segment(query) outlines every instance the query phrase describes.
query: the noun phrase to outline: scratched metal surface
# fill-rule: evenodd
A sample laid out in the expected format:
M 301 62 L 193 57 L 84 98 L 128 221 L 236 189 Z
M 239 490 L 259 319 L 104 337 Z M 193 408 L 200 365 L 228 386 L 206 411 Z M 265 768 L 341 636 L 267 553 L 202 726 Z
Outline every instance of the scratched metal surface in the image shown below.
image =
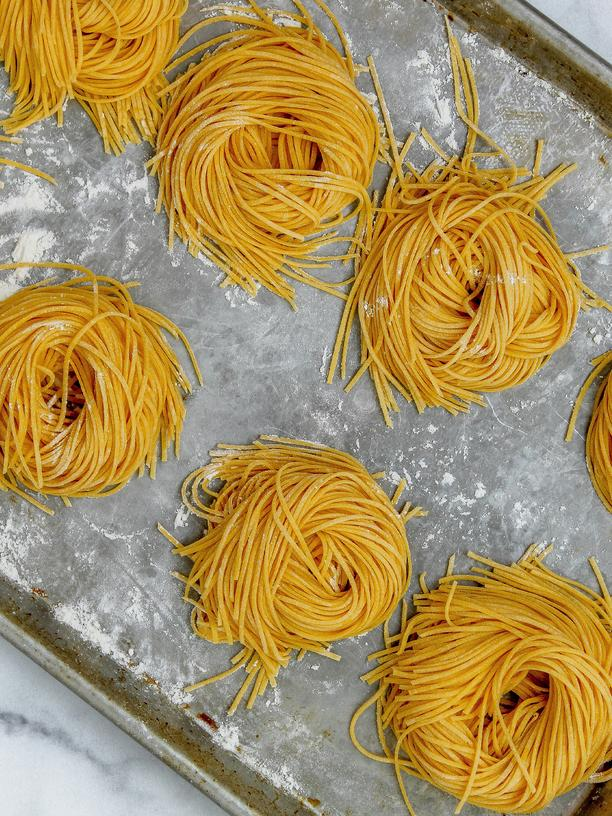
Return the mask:
M 316 440 L 356 454 L 369 468 L 389 472 L 388 488 L 402 475 L 409 479 L 409 499 L 429 509 L 429 515 L 410 524 L 409 535 L 416 570 L 438 577 L 452 551 L 466 567 L 465 551 L 472 548 L 504 561 L 516 559 L 531 542 L 554 542 L 553 567 L 590 582 L 586 556 L 596 555 L 605 570 L 610 568 L 610 520 L 591 488 L 584 464 L 582 438 L 590 409 L 587 402 L 574 444 L 562 442 L 572 401 L 589 369 L 589 360 L 610 345 L 610 317 L 600 310 L 581 314 L 573 338 L 536 377 L 522 387 L 487 398 L 487 405 L 455 419 L 436 409 L 421 416 L 405 403 L 392 431 L 384 427 L 369 382 L 345 396 L 340 382 L 326 386 L 323 373 L 340 314 L 340 302 L 298 286 L 298 313 L 262 290 L 255 301 L 218 287 L 218 271 L 177 248 L 170 255 L 165 247 L 166 220 L 152 211 L 157 182 L 144 179 L 143 161 L 150 153 L 148 146 L 130 147 L 121 158 L 106 157 L 86 115 L 71 103 L 63 131 L 47 120 L 25 133 L 30 162 L 55 174 L 57 190 L 7 172 L 0 200 L 0 258 L 8 261 L 19 243 L 27 249 L 45 232 L 53 239 L 37 244 L 48 259 L 75 261 L 124 280 L 139 279 L 137 300 L 164 311 L 186 331 L 204 370 L 206 384 L 189 398 L 182 459 L 159 468 L 157 481 L 135 480 L 120 494 L 102 502 L 80 501 L 50 518 L 0 493 L 0 630 L 235 814 L 318 813 L 330 816 L 401 816 L 404 812 L 391 769 L 363 759 L 351 746 L 347 731 L 350 716 L 369 691 L 359 680 L 368 656 L 381 642 L 380 631 L 338 645 L 340 664 L 311 657 L 282 671 L 278 689 L 229 721 L 224 712 L 240 681 L 237 677 L 185 696 L 183 685 L 225 667 L 234 649 L 206 644 L 192 636 L 178 585 L 169 573 L 182 566 L 153 526 L 158 519 L 184 540 L 194 536 L 199 525 L 182 519 L 178 489 L 185 474 L 207 460 L 207 451 L 219 441 L 247 442 L 261 433 L 279 433 Z M 480 93 L 483 125 L 520 163 L 531 162 L 535 137 L 546 139 L 545 170 L 562 161 L 578 161 L 580 169 L 551 192 L 546 205 L 565 249 L 604 243 L 612 218 L 609 141 L 591 116 L 545 79 L 529 72 L 495 44 L 465 30 L 455 21 L 466 54 L 473 58 Z M 424 0 L 339 0 L 333 5 L 360 61 L 374 54 L 399 139 L 422 123 L 452 151 L 461 144 L 463 133 L 454 115 L 443 17 Z M 451 815 L 455 802 L 426 784 L 411 780 L 408 786 L 417 813 Z M 583 277 L 602 295 L 612 298 L 610 255 L 582 260 Z M 547 816 L 567 816 L 589 793 L 583 788 L 553 803 Z M 184 24 L 194 21 L 210 3 L 193 1 Z M 11 105 L 2 76 L 0 111 L 5 114 Z M 429 153 L 420 145 L 412 161 L 427 161 Z M 374 748 L 373 733 L 363 726 L 363 739 Z M 7 155 L 23 157 L 23 148 L 6 147 Z M 468 806 L 467 816 L 482 812 Z

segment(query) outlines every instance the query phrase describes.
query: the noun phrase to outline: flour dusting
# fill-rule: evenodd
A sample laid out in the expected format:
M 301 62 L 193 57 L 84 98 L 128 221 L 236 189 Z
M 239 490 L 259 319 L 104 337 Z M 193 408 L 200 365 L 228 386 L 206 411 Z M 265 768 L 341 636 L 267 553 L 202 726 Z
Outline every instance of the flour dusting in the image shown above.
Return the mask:
M 54 196 L 52 185 L 45 181 L 29 174 L 22 174 L 17 182 L 8 184 L 3 194 L 0 198 L 0 215 L 9 215 L 22 212 L 35 213 L 54 213 L 63 212 L 64 208 Z
M 16 293 L 20 290 L 20 285 L 16 282 L 0 280 L 0 301 L 4 300 Z
M 485 485 L 481 482 L 477 482 L 475 491 L 473 496 L 477 499 L 485 498 L 487 491 Z
M 49 259 L 48 254 L 55 244 L 56 240 L 55 235 L 48 230 L 41 228 L 30 228 L 23 231 L 18 240 L 12 254 L 12 260 L 17 263 L 20 262 L 38 262 Z M 32 267 L 24 267 L 14 271 L 14 283 L 22 283 L 26 278 Z
M 328 373 L 329 364 L 332 354 L 330 347 L 326 345 L 323 352 L 321 365 L 319 369 L 319 373 L 324 377 L 327 377 Z

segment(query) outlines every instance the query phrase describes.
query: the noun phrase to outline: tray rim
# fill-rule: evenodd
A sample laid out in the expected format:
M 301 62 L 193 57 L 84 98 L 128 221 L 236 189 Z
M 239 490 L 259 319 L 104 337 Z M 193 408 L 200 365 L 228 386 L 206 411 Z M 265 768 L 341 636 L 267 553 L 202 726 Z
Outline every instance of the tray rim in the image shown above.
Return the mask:
M 33 594 L 30 599 L 7 578 L 0 575 L 0 635 L 171 768 L 196 787 L 231 816 L 244 816 L 248 813 L 269 816 L 292 813 L 298 816 L 315 812 L 305 802 L 281 794 L 283 799 L 295 802 L 293 810 L 277 810 L 274 800 L 280 793 L 264 779 L 264 786 L 270 789 L 272 810 L 261 810 L 256 803 L 247 801 L 248 796 L 224 786 L 218 778 L 207 772 L 184 752 L 174 746 L 146 722 L 110 696 L 103 688 L 102 682 L 94 683 L 76 668 L 80 663 L 76 650 L 72 660 L 62 659 L 54 645 L 44 643 L 45 637 L 42 628 L 37 631 L 34 616 L 28 607 L 44 609 L 45 599 Z M 587 101 L 575 88 L 546 76 L 546 81 L 567 91 L 569 95 L 603 123 L 608 132 L 612 134 L 612 64 L 525 0 L 428 0 L 440 13 L 456 15 L 463 24 L 487 37 L 487 24 L 464 7 L 486 8 L 505 15 L 508 20 L 536 28 L 536 34 L 541 41 L 550 43 L 564 60 L 566 66 L 578 68 L 594 79 L 609 96 L 609 112 L 602 114 L 591 109 Z M 612 782 L 594 785 L 570 816 L 594 816 L 607 812 L 612 803 Z M 507 44 L 498 44 L 533 70 L 533 63 L 524 52 Z M 29 621 L 19 620 L 18 610 L 23 612 Z

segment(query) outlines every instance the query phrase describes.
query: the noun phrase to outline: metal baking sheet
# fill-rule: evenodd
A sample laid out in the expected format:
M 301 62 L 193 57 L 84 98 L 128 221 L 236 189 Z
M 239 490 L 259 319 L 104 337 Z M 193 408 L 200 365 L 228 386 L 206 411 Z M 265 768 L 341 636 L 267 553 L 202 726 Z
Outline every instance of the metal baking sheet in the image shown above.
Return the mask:
M 219 270 L 188 255 L 182 246 L 166 251 L 166 219 L 153 213 L 157 182 L 144 175 L 149 146 L 130 147 L 121 158 L 106 157 L 91 123 L 76 104 L 69 104 L 61 131 L 49 120 L 28 129 L 24 147 L 6 146 L 6 153 L 55 174 L 59 187 L 9 171 L 0 198 L 0 258 L 69 260 L 141 285 L 135 297 L 166 313 L 187 332 L 204 371 L 205 385 L 189 398 L 182 458 L 159 468 L 157 481 L 134 480 L 121 494 L 103 501 L 79 501 L 50 519 L 16 498 L 0 493 L 0 632 L 237 816 L 317 813 L 329 816 L 404 816 L 392 770 L 364 759 L 352 747 L 347 732 L 350 715 L 370 691 L 359 681 L 368 654 L 381 644 L 381 631 L 338 644 L 339 664 L 312 655 L 282 671 L 278 688 L 257 702 L 256 709 L 227 718 L 224 712 L 240 681 L 237 677 L 186 696 L 182 686 L 223 668 L 235 650 L 202 642 L 191 634 L 180 588 L 169 573 L 183 566 L 154 528 L 158 519 L 181 539 L 193 538 L 199 527 L 182 513 L 178 489 L 186 473 L 207 460 L 207 451 L 220 441 L 248 442 L 261 433 L 291 435 L 330 444 L 357 455 L 371 470 L 386 469 L 388 489 L 403 476 L 409 480 L 409 498 L 430 511 L 408 527 L 415 569 L 438 577 L 452 551 L 464 567 L 470 547 L 504 561 L 516 559 L 531 542 L 553 542 L 552 566 L 590 583 L 587 556 L 596 555 L 605 571 L 610 569 L 610 519 L 593 492 L 585 468 L 582 438 L 590 409 L 586 403 L 573 444 L 563 443 L 566 421 L 591 359 L 610 345 L 610 315 L 598 310 L 581 314 L 573 338 L 536 377 L 518 389 L 487 397 L 487 405 L 456 418 L 434 409 L 420 416 L 406 403 L 391 430 L 385 428 L 368 382 L 346 396 L 339 381 L 328 387 L 323 378 L 341 310 L 340 301 L 299 285 L 297 313 L 264 290 L 253 300 L 235 289 L 219 289 Z M 612 219 L 609 142 L 599 121 L 606 107 L 586 109 L 576 85 L 554 86 L 563 79 L 559 59 L 571 76 L 610 85 L 610 69 L 513 0 L 511 16 L 493 2 L 482 3 L 487 13 L 469 18 L 474 27 L 487 15 L 489 40 L 461 20 L 481 6 L 448 1 L 465 53 L 473 59 L 481 100 L 483 126 L 521 163 L 531 162 L 535 137 L 545 138 L 544 169 L 563 161 L 577 161 L 580 169 L 551 192 L 546 205 L 565 249 L 604 243 Z M 374 54 L 399 139 L 422 123 L 451 151 L 461 147 L 464 132 L 454 113 L 442 11 L 424 0 L 338 0 L 332 3 L 360 61 Z M 408 786 L 417 813 L 447 816 L 456 803 L 429 785 L 410 779 Z M 611 299 L 610 254 L 586 258 L 579 263 L 590 286 Z M 585 785 L 546 808 L 548 816 L 573 814 L 590 796 Z M 40 272 L 4 276 L 0 289 L 40 279 Z M 192 23 L 210 3 L 193 1 L 184 24 Z M 2 75 L 1 113 L 11 107 Z M 528 30 L 529 49 L 520 48 L 519 26 Z M 427 161 L 429 152 L 420 144 L 412 160 Z M 515 49 L 532 67 L 518 61 L 498 43 Z M 466 816 L 482 813 L 468 806 Z M 373 92 L 362 76 L 363 91 Z

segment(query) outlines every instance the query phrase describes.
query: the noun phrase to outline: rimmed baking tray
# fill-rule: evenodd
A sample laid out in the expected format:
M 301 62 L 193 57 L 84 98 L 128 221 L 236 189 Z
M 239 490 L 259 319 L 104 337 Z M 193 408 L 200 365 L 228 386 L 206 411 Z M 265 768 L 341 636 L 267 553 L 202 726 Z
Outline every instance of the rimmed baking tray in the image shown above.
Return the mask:
M 6 148 L 58 177 L 57 190 L 33 178 L 10 174 L 0 198 L 0 258 L 73 260 L 122 279 L 142 282 L 136 298 L 167 313 L 188 332 L 207 381 L 189 400 L 182 459 L 159 468 L 157 481 L 135 480 L 120 494 L 103 502 L 81 501 L 49 518 L 11 496 L 0 494 L 0 633 L 236 816 L 314 813 L 330 816 L 404 815 L 392 770 L 364 760 L 351 746 L 347 731 L 350 714 L 369 692 L 359 680 L 368 654 L 380 644 L 380 632 L 339 644 L 340 664 L 312 656 L 282 672 L 278 689 L 230 720 L 223 712 L 239 681 L 232 679 L 186 696 L 182 686 L 226 666 L 233 649 L 208 645 L 191 635 L 179 587 L 169 573 L 181 566 L 153 525 L 159 519 L 180 538 L 192 537 L 199 527 L 181 513 L 178 485 L 218 441 L 246 442 L 264 432 L 314 439 L 354 453 L 372 470 L 386 469 L 389 485 L 407 476 L 411 500 L 429 509 L 429 515 L 410 524 L 409 533 L 416 570 L 439 576 L 451 551 L 467 566 L 463 555 L 470 547 L 502 560 L 516 559 L 531 542 L 553 542 L 553 566 L 588 582 L 587 556 L 596 555 L 605 571 L 610 568 L 610 519 L 592 491 L 584 464 L 582 441 L 562 442 L 573 399 L 589 369 L 589 360 L 610 345 L 610 317 L 599 310 L 581 314 L 574 337 L 535 378 L 519 389 L 488 397 L 487 406 L 455 419 L 438 410 L 419 415 L 406 403 L 391 430 L 384 427 L 369 383 L 345 396 L 340 383 L 326 386 L 324 375 L 342 304 L 303 286 L 298 288 L 298 313 L 263 290 L 254 301 L 237 291 L 218 288 L 218 271 L 178 247 L 170 254 L 165 247 L 166 221 L 152 212 L 157 183 L 144 174 L 147 146 L 132 147 L 120 158 L 105 156 L 91 124 L 76 105 L 68 105 L 63 131 L 48 120 L 28 130 L 24 147 Z M 611 220 L 609 128 L 611 122 L 612 70 L 523 3 L 513 0 L 446 0 L 464 50 L 473 60 L 481 97 L 483 126 L 521 163 L 531 161 L 535 137 L 545 139 L 544 169 L 563 161 L 577 160 L 580 169 L 549 194 L 547 206 L 565 249 L 603 243 Z M 358 61 L 373 53 L 400 139 L 422 123 L 451 150 L 459 149 L 464 134 L 454 114 L 442 8 L 420 0 L 338 0 L 332 5 L 350 38 Z M 585 786 L 549 806 L 547 816 L 610 812 L 610 796 Z M 416 812 L 438 816 L 452 814 L 455 802 L 426 784 L 409 781 Z M 586 258 L 581 264 L 587 282 L 609 299 L 612 295 L 609 255 Z M 210 3 L 193 1 L 184 24 L 192 23 Z M 430 157 L 423 145 L 417 145 L 414 162 Z M 577 429 L 583 434 L 589 411 L 587 404 Z M 0 107 L 6 113 L 11 103 L 5 93 Z M 19 283 L 39 278 L 26 272 Z

